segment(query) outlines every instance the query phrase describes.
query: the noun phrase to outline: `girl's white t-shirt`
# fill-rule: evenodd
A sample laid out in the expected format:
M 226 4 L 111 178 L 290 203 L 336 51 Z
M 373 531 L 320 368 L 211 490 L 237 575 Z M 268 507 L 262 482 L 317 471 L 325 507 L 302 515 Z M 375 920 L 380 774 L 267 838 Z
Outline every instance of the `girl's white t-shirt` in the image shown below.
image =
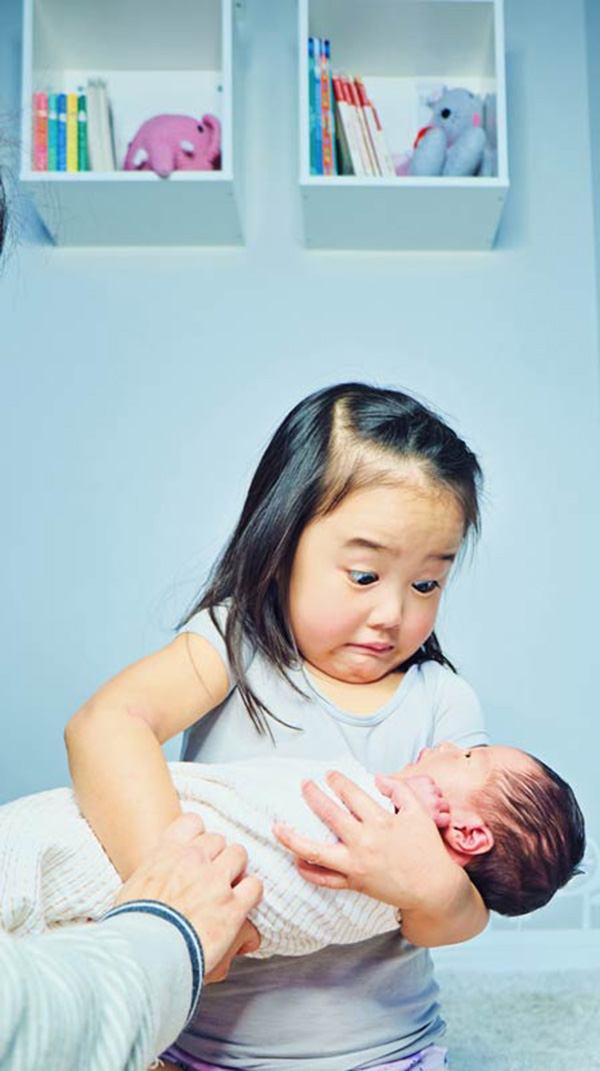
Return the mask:
M 205 988 L 196 1020 L 179 1039 L 180 1047 L 207 1063 L 250 1071 L 283 1071 L 301 1065 L 304 1071 L 344 1071 L 403 1058 L 438 1040 L 444 1030 L 430 955 L 392 932 L 351 946 L 332 946 L 307 956 L 235 961 L 227 981 Z M 287 726 L 269 718 L 273 738 L 258 733 L 246 711 L 230 670 L 224 640 L 206 610 L 199 612 L 183 628 L 206 638 L 222 656 L 230 678 L 230 691 L 222 704 L 186 731 L 181 756 L 183 760 L 218 763 L 277 754 L 329 761 L 348 751 L 371 772 L 395 772 L 416 757 L 420 749 L 448 739 L 466 748 L 489 743 L 479 703 L 470 685 L 446 667 L 430 662 L 410 668 L 387 703 L 373 715 L 355 715 L 342 710 L 326 698 L 303 667 L 288 671 L 299 693 L 259 653 L 248 646 L 245 658 L 247 677 L 254 691 Z M 224 625 L 226 609 L 218 610 L 219 620 Z

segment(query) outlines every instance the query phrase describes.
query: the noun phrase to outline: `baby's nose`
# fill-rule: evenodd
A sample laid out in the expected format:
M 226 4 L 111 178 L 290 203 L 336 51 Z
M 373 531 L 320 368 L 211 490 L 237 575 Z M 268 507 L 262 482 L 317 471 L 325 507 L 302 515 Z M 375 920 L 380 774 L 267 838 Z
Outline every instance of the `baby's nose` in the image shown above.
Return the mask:
M 457 752 L 460 750 L 457 745 L 449 741 L 443 741 L 438 746 L 439 751 L 452 753 L 453 752 Z

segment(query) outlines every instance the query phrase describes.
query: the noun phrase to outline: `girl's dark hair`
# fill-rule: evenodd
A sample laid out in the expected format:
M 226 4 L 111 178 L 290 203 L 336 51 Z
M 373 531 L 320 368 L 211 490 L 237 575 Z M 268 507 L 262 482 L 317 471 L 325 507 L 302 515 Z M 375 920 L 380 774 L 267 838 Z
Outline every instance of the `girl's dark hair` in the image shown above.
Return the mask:
M 266 715 L 277 718 L 251 689 L 245 671 L 242 649 L 244 638 L 265 655 L 281 675 L 287 678 L 286 670 L 298 663 L 298 652 L 288 622 L 287 606 L 290 575 L 296 548 L 303 530 L 314 518 L 331 512 L 352 492 L 393 478 L 393 462 L 408 461 L 423 475 L 454 493 L 463 510 L 465 535 L 479 531 L 480 520 L 478 498 L 482 477 L 477 459 L 460 438 L 439 417 L 407 394 L 360 383 L 344 383 L 317 391 L 300 402 L 283 420 L 264 452 L 250 486 L 239 522 L 226 548 L 212 570 L 205 589 L 178 627 L 185 625 L 199 610 L 208 609 L 215 624 L 221 629 L 214 608 L 228 600 L 227 619 L 224 634 L 230 666 L 246 708 L 259 732 L 270 732 Z M 400 669 L 429 660 L 449 665 L 433 632 L 420 650 L 414 653 Z

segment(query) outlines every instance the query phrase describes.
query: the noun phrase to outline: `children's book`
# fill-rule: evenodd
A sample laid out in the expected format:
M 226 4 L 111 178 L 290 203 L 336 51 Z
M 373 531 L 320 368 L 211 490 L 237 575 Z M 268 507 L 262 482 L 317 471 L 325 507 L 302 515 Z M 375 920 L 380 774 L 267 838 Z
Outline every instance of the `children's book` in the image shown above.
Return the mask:
M 67 171 L 74 172 L 78 170 L 78 99 L 76 93 L 67 93 L 67 111 L 66 115 L 67 137 Z
M 353 80 L 348 79 L 348 84 L 354 110 L 359 137 L 360 149 L 362 155 L 365 175 L 374 175 L 379 173 L 377 164 L 371 144 L 365 117 L 361 105 L 357 88 Z
M 98 90 L 101 131 L 103 166 L 103 170 L 108 171 L 112 171 L 116 169 L 116 162 L 113 138 L 112 123 L 106 81 L 100 80 L 98 86 Z
M 57 99 L 57 124 L 58 128 L 57 143 L 57 170 L 62 171 L 67 171 L 67 96 L 63 93 L 59 93 Z
M 342 175 L 351 175 L 355 174 L 350 142 L 351 134 L 349 127 L 350 122 L 347 112 L 347 104 L 345 100 L 340 77 L 334 74 L 332 80 L 336 122 L 335 126 L 337 158 L 338 162 L 338 173 Z
M 350 82 L 347 76 L 341 75 L 340 80 L 346 108 L 344 113 L 348 120 L 347 124 L 352 161 L 355 175 L 362 176 L 369 174 L 369 163 L 361 127 L 358 117 L 355 99 L 351 89 Z
M 364 84 L 360 77 L 355 77 L 354 83 L 363 118 L 370 149 L 371 159 L 374 164 L 375 169 L 374 173 L 380 175 L 384 174 L 384 166 L 382 162 L 379 158 L 378 148 L 373 115 L 370 108 L 368 99 Z
M 378 159 L 382 170 L 382 174 L 396 177 L 396 172 L 393 158 L 375 106 L 372 100 L 369 98 L 366 113 L 371 116 L 372 124 L 371 128 L 377 149 Z
M 335 173 L 335 156 L 333 130 L 332 107 L 330 85 L 330 44 L 328 40 L 320 40 L 320 93 L 321 115 L 322 145 L 322 174 L 331 175 Z
M 320 64 L 321 42 L 321 38 L 314 38 L 314 59 L 312 75 L 315 110 L 316 117 L 315 128 L 315 160 L 316 174 L 323 174 L 323 147 L 322 126 L 321 103 L 321 71 Z
M 81 93 L 78 96 L 78 114 L 77 119 L 78 143 L 78 171 L 89 171 L 88 158 L 87 116 L 87 104 L 85 94 Z
M 319 120 L 316 103 L 315 94 L 314 63 L 315 65 L 315 41 L 313 37 L 309 37 L 308 44 L 308 78 L 309 100 L 309 126 L 310 148 L 310 173 L 314 175 L 318 174 L 317 165 L 317 144 L 316 125 Z
M 103 161 L 100 116 L 100 107 L 97 82 L 93 80 L 88 80 L 86 91 L 88 120 L 87 125 L 88 155 L 88 162 L 90 170 L 97 171 L 103 171 Z
M 39 92 L 33 94 L 33 169 L 37 171 L 46 171 L 48 167 L 48 98 L 46 93 Z
M 56 171 L 58 167 L 58 130 L 57 107 L 57 95 L 51 92 L 48 97 L 48 171 Z

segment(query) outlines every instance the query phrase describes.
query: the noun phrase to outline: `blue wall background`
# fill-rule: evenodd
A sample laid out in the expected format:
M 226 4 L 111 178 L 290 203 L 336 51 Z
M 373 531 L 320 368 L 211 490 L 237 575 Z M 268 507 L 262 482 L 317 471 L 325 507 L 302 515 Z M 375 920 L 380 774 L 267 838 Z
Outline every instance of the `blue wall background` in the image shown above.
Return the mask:
M 60 784 L 68 778 L 61 733 L 67 718 L 107 677 L 166 641 L 234 522 L 260 451 L 284 413 L 304 394 L 324 384 L 353 377 L 406 387 L 440 408 L 480 454 L 487 477 L 484 535 L 472 564 L 465 564 L 449 590 L 440 628 L 448 651 L 481 694 L 494 738 L 540 753 L 575 785 L 593 832 L 599 838 L 597 641 L 599 432 L 597 296 L 593 223 L 591 145 L 600 143 L 597 117 L 591 134 L 586 55 L 599 47 L 587 39 L 584 0 L 507 0 L 506 13 L 511 189 L 496 250 L 490 254 L 437 255 L 308 253 L 300 244 L 296 148 L 295 2 L 289 0 L 248 0 L 242 122 L 245 140 L 247 245 L 235 251 L 59 250 L 47 245 L 18 189 L 12 191 L 18 242 L 5 265 L 0 287 L 2 522 L 0 529 L 2 674 L 0 684 L 2 730 L 0 800 Z M 8 143 L 18 118 L 20 0 L 3 0 L 0 10 L 0 110 Z M 599 19 L 589 6 L 588 27 L 600 39 Z M 6 166 L 15 153 L 4 144 Z

